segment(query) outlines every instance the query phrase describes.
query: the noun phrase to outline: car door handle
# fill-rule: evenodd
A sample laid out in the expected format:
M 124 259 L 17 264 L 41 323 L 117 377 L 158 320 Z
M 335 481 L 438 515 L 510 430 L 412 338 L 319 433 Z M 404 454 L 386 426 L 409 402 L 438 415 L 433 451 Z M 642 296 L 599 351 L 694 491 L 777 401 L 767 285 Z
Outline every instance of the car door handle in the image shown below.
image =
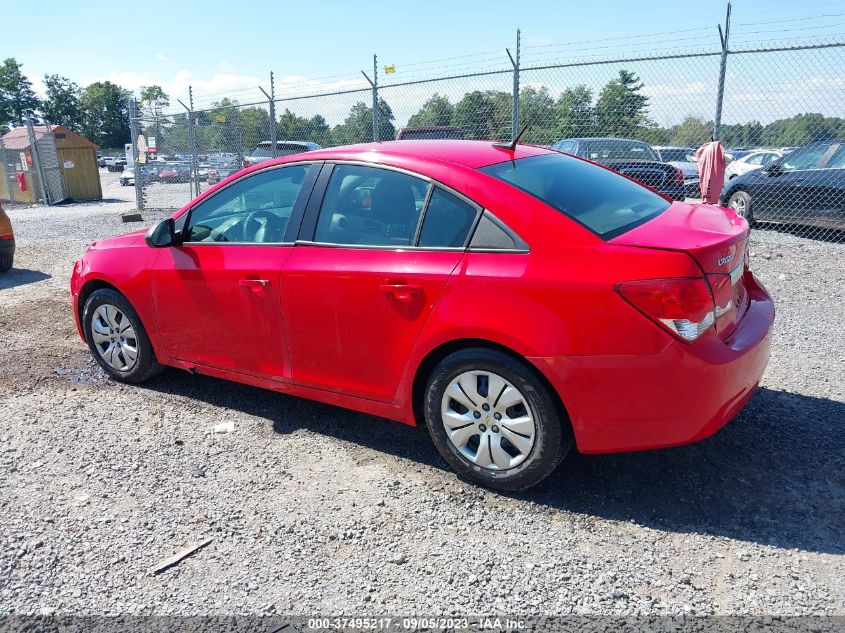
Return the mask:
M 422 291 L 420 286 L 415 284 L 395 283 L 391 284 L 387 283 L 379 286 L 380 291 L 384 293 L 390 294 L 397 300 L 404 303 L 411 302 L 416 294 Z
M 259 288 L 263 288 L 269 285 L 271 281 L 264 279 L 240 279 L 238 284 L 242 287 L 257 289 Z

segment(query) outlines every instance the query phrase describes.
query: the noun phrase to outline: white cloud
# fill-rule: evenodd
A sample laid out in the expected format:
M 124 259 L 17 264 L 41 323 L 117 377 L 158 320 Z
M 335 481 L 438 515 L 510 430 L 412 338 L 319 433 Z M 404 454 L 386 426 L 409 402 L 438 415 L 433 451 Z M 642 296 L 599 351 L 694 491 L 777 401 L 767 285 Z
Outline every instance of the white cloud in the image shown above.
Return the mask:
M 162 53 L 158 52 L 159 53 L 155 53 L 155 57 L 157 60 L 165 62 L 170 61 L 169 57 Z

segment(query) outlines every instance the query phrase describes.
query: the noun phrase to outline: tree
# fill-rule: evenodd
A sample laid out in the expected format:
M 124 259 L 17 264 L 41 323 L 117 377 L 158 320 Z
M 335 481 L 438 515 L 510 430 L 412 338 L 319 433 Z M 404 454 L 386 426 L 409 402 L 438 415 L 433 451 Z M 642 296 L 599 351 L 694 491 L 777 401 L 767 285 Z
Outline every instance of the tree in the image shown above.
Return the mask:
M 408 126 L 447 126 L 452 124 L 452 119 L 454 111 L 454 107 L 447 98 L 435 93 L 423 105 L 420 111 L 411 116 L 408 121 Z
M 585 85 L 581 84 L 563 91 L 555 106 L 558 122 L 557 134 L 558 138 L 572 138 L 589 137 L 595 135 L 596 127 L 595 110 L 592 104 L 593 100 L 593 94 L 590 88 Z
M 170 104 L 169 97 L 158 84 L 149 86 L 142 86 L 140 92 L 140 99 L 142 107 L 146 107 L 153 116 L 158 117 L 168 108 Z
M 37 110 L 41 104 L 32 89 L 30 80 L 21 72 L 22 64 L 18 63 L 15 58 L 6 58 L 0 68 L 0 127 L 5 127 L 11 124 L 23 124 L 25 112 Z
M 540 144 L 550 144 L 556 141 L 556 123 L 555 100 L 550 96 L 547 87 L 543 86 L 539 88 L 526 87 L 521 90 L 519 96 L 519 120 L 520 132 L 522 127 L 528 126 L 521 140 L 522 142 Z
M 357 102 L 353 106 L 343 124 L 335 126 L 332 132 L 332 138 L 335 144 L 346 144 L 364 142 L 369 142 L 373 140 L 373 129 L 372 109 L 362 102 Z M 391 107 L 380 97 L 378 102 L 379 112 L 379 140 L 391 140 L 395 137 L 396 131 L 393 124 L 394 116 Z
M 470 139 L 491 140 L 502 140 L 510 138 L 511 116 L 511 93 L 495 91 L 473 91 L 465 95 L 455 106 L 453 117 L 453 124 L 461 129 L 466 137 Z
M 311 141 L 323 146 L 332 145 L 331 129 L 324 118 L 320 115 L 314 115 L 310 119 L 296 115 L 286 108 L 278 122 L 277 129 L 277 139 L 285 140 Z M 370 128 L 372 123 L 370 118 Z
M 599 130 L 600 135 L 628 138 L 635 137 L 637 128 L 645 123 L 648 104 L 648 97 L 639 93 L 643 85 L 635 74 L 629 71 L 621 69 L 617 78 L 608 82 L 602 90 L 596 105 L 596 111 Z
M 92 83 L 84 89 L 81 99 L 81 106 L 83 110 L 82 131 L 85 136 L 102 147 L 111 148 L 122 148 L 124 144 L 130 142 L 129 117 L 129 101 L 130 93 L 126 90 L 109 81 Z
M 64 126 L 75 131 L 79 131 L 82 125 L 83 113 L 80 103 L 81 91 L 78 85 L 66 77 L 55 74 L 44 74 L 44 81 L 46 92 L 46 97 L 41 103 L 40 108 L 45 122 Z
M 714 125 L 712 121 L 705 121 L 699 118 L 690 116 L 686 118 L 679 124 L 675 126 L 671 129 L 671 144 L 679 146 L 697 148 L 709 141 L 713 133 Z

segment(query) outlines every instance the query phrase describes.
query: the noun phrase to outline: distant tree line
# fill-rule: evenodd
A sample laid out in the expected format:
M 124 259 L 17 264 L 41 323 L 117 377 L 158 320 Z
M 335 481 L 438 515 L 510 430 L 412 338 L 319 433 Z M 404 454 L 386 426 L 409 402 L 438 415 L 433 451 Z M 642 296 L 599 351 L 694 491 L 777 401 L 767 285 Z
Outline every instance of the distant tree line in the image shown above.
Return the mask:
M 596 94 L 586 85 L 569 86 L 555 99 L 547 87 L 524 87 L 519 94 L 520 123 L 529 125 L 522 139 L 526 142 L 547 145 L 565 137 L 609 136 L 639 139 L 650 143 L 697 147 L 711 138 L 713 122 L 691 116 L 670 127 L 661 127 L 649 117 L 650 98 L 643 93 L 644 84 L 633 72 L 623 69 Z M 129 116 L 131 92 L 109 81 L 95 82 L 83 88 L 66 77 L 55 74 L 44 75 L 45 97 L 39 99 L 15 58 L 7 58 L 0 67 L 0 132 L 23 123 L 26 112 L 32 112 L 37 122 L 60 124 L 80 133 L 104 148 L 117 148 L 130 141 Z M 408 121 L 407 126 L 456 126 L 469 139 L 494 140 L 511 138 L 511 93 L 492 90 L 474 90 L 455 103 L 435 92 Z M 223 99 L 208 109 L 194 113 L 196 140 L 199 153 L 228 152 L 249 153 L 256 144 L 269 139 L 270 118 L 266 107 L 240 106 L 235 100 Z M 845 135 L 845 119 L 808 112 L 765 124 L 754 121 L 742 124 L 721 125 L 721 139 L 726 146 L 794 146 Z M 304 117 L 285 109 L 277 119 L 278 140 L 307 140 L 326 146 L 372 141 L 373 107 L 361 101 L 354 103 L 344 120 L 332 127 L 321 114 Z M 141 88 L 140 99 L 146 136 L 155 136 L 160 153 L 187 153 L 191 149 L 187 113 L 165 116 L 171 101 L 159 85 Z M 379 140 L 391 140 L 396 134 L 394 111 L 383 97 L 389 97 L 391 89 L 384 89 L 378 103 Z

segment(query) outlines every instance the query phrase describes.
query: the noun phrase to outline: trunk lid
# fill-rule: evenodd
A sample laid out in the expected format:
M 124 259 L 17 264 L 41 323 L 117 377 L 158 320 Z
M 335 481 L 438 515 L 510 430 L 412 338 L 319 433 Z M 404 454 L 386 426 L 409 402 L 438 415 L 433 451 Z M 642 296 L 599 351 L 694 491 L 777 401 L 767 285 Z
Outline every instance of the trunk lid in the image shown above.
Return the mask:
M 732 210 L 710 205 L 675 202 L 663 213 L 649 221 L 611 240 L 612 244 L 686 252 L 692 256 L 705 273 L 729 273 L 743 262 L 748 234 L 748 224 Z
M 748 307 L 748 295 L 744 280 L 748 267 L 746 253 L 748 238 L 748 223 L 732 210 L 710 205 L 675 202 L 664 213 L 622 235 L 610 240 L 611 244 L 685 252 L 695 260 L 705 274 L 716 304 L 716 329 L 723 338 L 727 338 L 734 330 Z

